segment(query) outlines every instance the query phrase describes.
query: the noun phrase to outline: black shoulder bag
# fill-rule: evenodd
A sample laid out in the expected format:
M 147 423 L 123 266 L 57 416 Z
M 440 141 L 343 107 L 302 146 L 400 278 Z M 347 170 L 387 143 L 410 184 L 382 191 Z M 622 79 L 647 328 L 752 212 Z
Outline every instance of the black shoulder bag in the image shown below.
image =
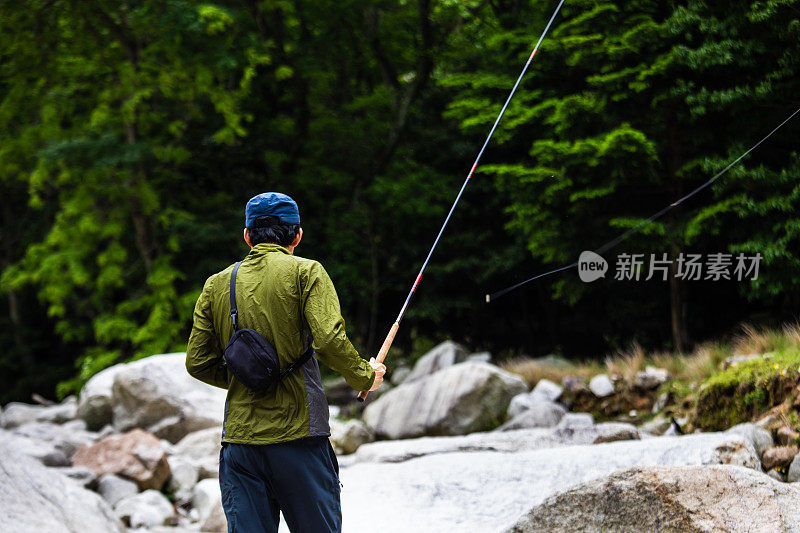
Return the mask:
M 234 332 L 227 345 L 224 352 L 224 358 L 229 372 L 239 381 L 249 389 L 257 392 L 264 391 L 274 384 L 279 382 L 310 359 L 314 352 L 310 342 L 304 353 L 294 362 L 281 371 L 278 355 L 275 349 L 263 336 L 253 329 L 244 328 L 238 329 L 237 309 L 235 293 L 236 274 L 241 264 L 241 260 L 235 266 L 232 272 L 230 284 L 230 299 L 231 315 Z

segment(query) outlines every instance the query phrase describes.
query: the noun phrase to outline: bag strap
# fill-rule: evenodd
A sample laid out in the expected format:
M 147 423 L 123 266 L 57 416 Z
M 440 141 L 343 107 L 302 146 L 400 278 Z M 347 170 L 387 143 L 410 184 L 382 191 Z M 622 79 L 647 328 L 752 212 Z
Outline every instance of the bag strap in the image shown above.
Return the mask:
M 230 314 L 232 321 L 234 332 L 238 331 L 238 312 L 236 303 L 235 290 L 235 285 L 237 272 L 242 262 L 242 261 L 237 262 L 232 271 L 230 281 Z

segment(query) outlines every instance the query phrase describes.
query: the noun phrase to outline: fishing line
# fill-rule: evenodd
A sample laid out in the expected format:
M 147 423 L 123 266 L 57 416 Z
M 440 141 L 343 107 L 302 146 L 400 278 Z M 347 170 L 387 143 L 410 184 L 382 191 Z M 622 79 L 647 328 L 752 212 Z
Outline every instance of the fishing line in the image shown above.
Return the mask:
M 422 279 L 423 274 L 457 205 L 478 165 L 481 158 L 520 83 L 565 0 L 560 0 L 517 79 L 478 154 L 445 219 L 404 303 L 396 320 L 392 326 L 376 358 L 378 362 L 382 362 L 387 354 L 407 308 Z M 362 391 L 358 396 L 359 401 L 364 401 L 368 391 Z
M 800 107 L 798 109 L 755 144 L 711 178 L 690 192 L 626 231 L 621 235 L 598 248 L 593 252 L 599 255 L 614 247 L 627 238 L 683 202 L 708 187 L 740 161 L 764 142 L 800 112 Z M 540 274 L 497 292 L 486 295 L 486 302 L 488 303 L 533 281 L 578 266 L 578 261 Z

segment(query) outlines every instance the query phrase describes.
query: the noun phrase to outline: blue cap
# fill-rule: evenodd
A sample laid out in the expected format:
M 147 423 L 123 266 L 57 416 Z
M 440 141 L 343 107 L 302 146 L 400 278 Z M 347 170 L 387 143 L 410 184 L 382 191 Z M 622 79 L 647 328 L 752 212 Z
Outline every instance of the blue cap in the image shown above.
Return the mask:
M 290 197 L 284 194 L 275 192 L 266 192 L 255 196 L 247 202 L 245 210 L 245 227 L 250 228 L 256 219 L 263 216 L 274 216 L 280 219 L 281 222 L 289 224 L 300 224 L 300 220 L 298 207 L 295 201 Z

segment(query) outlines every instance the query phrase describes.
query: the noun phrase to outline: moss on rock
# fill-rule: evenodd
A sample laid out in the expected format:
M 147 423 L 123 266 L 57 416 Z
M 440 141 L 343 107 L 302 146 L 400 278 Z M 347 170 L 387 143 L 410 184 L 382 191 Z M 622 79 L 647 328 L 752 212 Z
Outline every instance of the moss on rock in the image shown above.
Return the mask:
M 786 400 L 800 381 L 800 352 L 796 348 L 784 351 L 770 353 L 756 359 L 740 363 L 712 376 L 702 384 L 696 400 L 692 422 L 694 426 L 707 430 L 723 430 L 740 423 L 752 420 Z

